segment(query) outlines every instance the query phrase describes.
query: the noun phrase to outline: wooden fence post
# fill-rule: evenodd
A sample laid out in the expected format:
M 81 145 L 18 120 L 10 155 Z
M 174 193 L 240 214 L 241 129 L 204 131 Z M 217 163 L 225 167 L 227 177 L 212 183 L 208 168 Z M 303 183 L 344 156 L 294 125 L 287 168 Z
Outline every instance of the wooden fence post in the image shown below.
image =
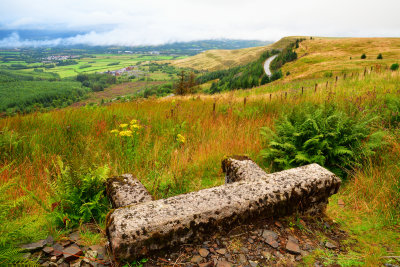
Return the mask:
M 246 101 L 247 97 L 244 97 L 244 107 L 246 107 Z
M 318 84 L 316 82 L 315 87 L 315 93 L 317 90 Z
M 301 90 L 302 96 L 304 92 L 304 87 L 302 87 Z

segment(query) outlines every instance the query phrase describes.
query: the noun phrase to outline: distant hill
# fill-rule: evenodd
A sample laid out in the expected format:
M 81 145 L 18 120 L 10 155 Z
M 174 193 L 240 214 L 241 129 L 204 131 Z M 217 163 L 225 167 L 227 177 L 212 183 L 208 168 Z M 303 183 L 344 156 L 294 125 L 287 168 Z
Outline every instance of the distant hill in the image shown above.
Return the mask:
M 274 43 L 269 45 L 239 49 L 235 50 L 210 50 L 188 58 L 170 61 L 169 61 L 173 66 L 185 68 L 190 68 L 198 70 L 204 70 L 213 71 L 246 64 L 259 58 L 262 53 L 268 50 L 277 49 L 281 49 L 285 47 L 288 43 L 294 40 L 299 37 L 285 37 Z
M 329 38 L 313 37 L 313 39 L 308 38 L 299 44 L 299 48 L 295 49 L 298 56 L 298 60 L 285 64 L 282 68 L 283 73 L 291 72 L 289 76 L 285 77 L 285 81 L 303 79 L 324 77 L 345 72 L 360 71 L 366 67 L 370 68 L 372 66 L 380 68 L 385 68 L 394 63 L 399 62 L 400 56 L 400 38 Z M 381 52 L 383 59 L 376 59 Z M 366 55 L 366 59 L 361 59 L 362 54 Z

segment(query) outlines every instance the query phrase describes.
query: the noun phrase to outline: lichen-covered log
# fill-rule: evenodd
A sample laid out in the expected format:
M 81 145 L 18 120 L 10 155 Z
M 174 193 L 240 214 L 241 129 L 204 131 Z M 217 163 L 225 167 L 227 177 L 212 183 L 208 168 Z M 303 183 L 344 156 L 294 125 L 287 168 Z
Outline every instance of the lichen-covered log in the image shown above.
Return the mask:
M 153 200 L 152 196 L 138 179 L 134 178 L 132 174 L 122 174 L 124 175 L 108 178 L 106 182 L 106 193 L 112 204 L 113 208 L 118 208 L 126 206 L 145 202 Z
M 222 228 L 231 229 L 241 222 L 257 217 L 268 217 L 286 215 L 296 211 L 318 210 L 325 206 L 330 196 L 338 191 L 341 181 L 338 177 L 329 171 L 316 164 L 306 166 L 266 175 L 265 178 L 245 180 L 212 188 L 164 199 L 149 202 L 114 210 L 107 217 L 107 227 L 106 231 L 110 242 L 110 247 L 116 259 L 133 259 L 150 251 L 174 246 L 185 242 L 189 242 L 204 233 L 209 234 Z
M 246 156 L 233 156 L 225 158 L 222 162 L 222 169 L 225 174 L 225 182 L 226 184 L 235 182 L 243 180 L 256 179 L 265 177 L 268 174 L 262 170 L 256 163 Z

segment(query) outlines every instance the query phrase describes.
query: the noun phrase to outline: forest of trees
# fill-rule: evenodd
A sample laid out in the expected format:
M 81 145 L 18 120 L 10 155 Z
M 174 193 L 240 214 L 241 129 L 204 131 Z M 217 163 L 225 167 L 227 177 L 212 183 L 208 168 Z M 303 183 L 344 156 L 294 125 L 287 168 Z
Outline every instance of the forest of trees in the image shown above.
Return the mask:
M 200 84 L 210 81 L 216 80 L 218 81 L 213 82 L 208 92 L 212 94 L 218 93 L 224 91 L 228 91 L 238 89 L 243 89 L 250 88 L 268 83 L 280 79 L 283 75 L 280 69 L 285 63 L 297 59 L 297 55 L 294 49 L 298 47 L 302 39 L 297 39 L 297 40 L 281 51 L 277 50 L 267 51 L 262 54 L 259 59 L 245 65 L 236 67 L 230 69 L 210 72 L 203 74 L 195 80 Z M 279 55 L 271 62 L 271 69 L 274 71 L 270 77 L 265 74 L 263 64 L 268 57 L 277 54 Z
M 80 82 L 83 86 L 88 87 L 94 91 L 94 92 L 99 91 L 103 91 L 104 89 L 105 88 L 110 86 L 111 85 L 116 83 L 117 81 L 116 77 L 111 75 L 95 73 L 96 74 L 81 74 L 77 75 L 76 80 Z
M 77 82 L 65 81 L 62 82 L 58 81 L 54 82 L 48 81 L 13 81 L 11 82 L 6 82 L 0 83 L 0 93 L 2 97 L 0 99 L 0 112 L 4 112 L 9 115 L 15 114 L 16 112 L 25 113 L 46 108 L 65 107 L 83 98 L 90 90 L 90 89 L 81 86 L 81 84 Z

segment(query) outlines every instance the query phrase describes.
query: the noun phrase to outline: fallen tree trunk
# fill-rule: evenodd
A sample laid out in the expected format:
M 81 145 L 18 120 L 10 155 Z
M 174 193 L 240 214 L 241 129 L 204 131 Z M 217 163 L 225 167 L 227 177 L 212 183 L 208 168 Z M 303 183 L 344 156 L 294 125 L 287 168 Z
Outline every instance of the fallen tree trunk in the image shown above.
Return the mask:
M 267 217 L 287 215 L 299 211 L 316 212 L 324 209 L 330 196 L 338 191 L 341 181 L 336 175 L 316 164 L 305 166 L 267 175 L 262 178 L 254 178 L 169 198 L 143 203 L 114 210 L 107 217 L 107 226 L 106 230 L 112 252 L 117 259 L 131 260 L 150 251 L 174 246 L 194 239 L 203 234 L 209 234 L 221 228 L 231 229 L 241 222 L 256 217 Z

